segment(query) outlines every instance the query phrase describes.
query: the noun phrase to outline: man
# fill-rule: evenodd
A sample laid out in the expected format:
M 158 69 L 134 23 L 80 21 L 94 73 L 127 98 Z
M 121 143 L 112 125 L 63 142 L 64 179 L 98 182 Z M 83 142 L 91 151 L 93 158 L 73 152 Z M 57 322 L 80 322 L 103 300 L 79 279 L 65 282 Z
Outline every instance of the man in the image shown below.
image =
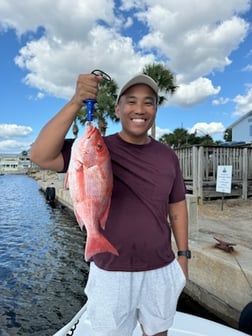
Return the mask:
M 177 157 L 171 149 L 148 136 L 148 131 L 154 122 L 157 111 L 158 87 L 155 81 L 145 75 L 138 75 L 129 80 L 120 90 L 114 111 L 121 122 L 121 132 L 103 138 L 111 154 L 114 183 L 110 210 L 104 234 L 118 251 L 119 257 L 108 253 L 101 253 L 94 256 L 91 261 L 89 277 L 85 291 L 88 297 L 87 306 L 87 315 L 96 336 L 131 336 L 138 320 L 145 335 L 165 336 L 173 322 L 178 298 L 184 286 L 188 274 L 187 265 L 190 254 L 188 247 L 188 225 L 184 183 Z M 31 160 L 44 168 L 60 171 L 66 171 L 69 163 L 71 142 L 63 140 L 85 99 L 96 99 L 98 86 L 103 77 L 92 75 L 79 75 L 75 93 L 72 99 L 42 130 L 32 147 L 30 155 Z M 171 244 L 171 228 L 174 235 L 179 252 L 176 260 Z

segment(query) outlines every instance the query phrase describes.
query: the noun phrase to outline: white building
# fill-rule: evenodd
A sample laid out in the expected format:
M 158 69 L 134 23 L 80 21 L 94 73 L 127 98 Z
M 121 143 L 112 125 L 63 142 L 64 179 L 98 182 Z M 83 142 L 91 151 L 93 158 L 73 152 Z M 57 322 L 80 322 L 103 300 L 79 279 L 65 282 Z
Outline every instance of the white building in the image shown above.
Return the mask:
M 16 154 L 1 154 L 0 157 L 0 173 L 3 174 L 7 173 L 8 174 L 25 174 L 31 166 L 31 162 L 28 156 L 24 156 Z
M 252 143 L 252 111 L 251 111 L 244 115 L 235 122 L 228 127 L 228 129 L 232 129 L 232 141 L 235 142 L 239 142 Z

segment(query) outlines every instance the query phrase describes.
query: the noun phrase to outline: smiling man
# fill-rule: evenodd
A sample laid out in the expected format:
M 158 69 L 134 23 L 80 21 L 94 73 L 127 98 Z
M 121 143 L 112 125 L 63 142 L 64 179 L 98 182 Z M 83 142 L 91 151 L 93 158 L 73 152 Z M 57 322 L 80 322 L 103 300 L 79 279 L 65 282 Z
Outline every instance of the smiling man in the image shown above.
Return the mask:
M 144 144 L 149 143 L 151 139 L 147 135 L 148 130 L 150 129 L 155 119 L 157 108 L 157 98 L 158 89 L 157 84 L 149 77 L 144 75 L 140 75 L 133 78 L 122 87 L 118 96 L 115 109 L 116 115 L 121 121 L 122 125 L 122 130 L 120 133 L 121 138 L 130 143 Z
M 89 276 L 85 291 L 87 295 L 87 317 L 95 336 L 131 336 L 138 321 L 142 325 L 143 335 L 166 336 L 173 322 L 178 298 L 185 284 L 188 273 L 187 266 L 190 255 L 188 248 L 188 226 L 184 184 L 178 160 L 172 149 L 148 136 L 148 130 L 152 127 L 157 112 L 158 86 L 153 79 L 145 75 L 137 75 L 128 81 L 120 90 L 115 107 L 115 112 L 121 123 L 121 132 L 103 138 L 110 152 L 114 182 L 110 209 L 103 234 L 119 252 L 119 256 L 107 252 L 94 255 L 91 260 Z M 42 130 L 32 147 L 30 155 L 32 160 L 42 167 L 59 171 L 66 171 L 68 167 L 72 142 L 64 139 L 84 100 L 88 98 L 96 99 L 101 78 L 94 75 L 79 75 L 75 93 L 72 99 Z M 172 249 L 171 237 L 173 231 L 178 250 L 177 259 Z

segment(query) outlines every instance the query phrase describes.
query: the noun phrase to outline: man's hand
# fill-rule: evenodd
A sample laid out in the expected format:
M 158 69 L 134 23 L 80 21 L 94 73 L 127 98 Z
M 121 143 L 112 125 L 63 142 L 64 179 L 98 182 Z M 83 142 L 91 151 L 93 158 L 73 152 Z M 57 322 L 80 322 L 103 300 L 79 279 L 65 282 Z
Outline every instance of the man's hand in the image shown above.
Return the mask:
M 97 76 L 93 74 L 80 74 L 78 77 L 76 85 L 75 93 L 71 101 L 76 104 L 81 108 L 83 105 L 85 100 L 88 99 L 95 99 L 97 98 L 98 90 L 98 85 L 101 81 L 104 78 L 101 76 Z

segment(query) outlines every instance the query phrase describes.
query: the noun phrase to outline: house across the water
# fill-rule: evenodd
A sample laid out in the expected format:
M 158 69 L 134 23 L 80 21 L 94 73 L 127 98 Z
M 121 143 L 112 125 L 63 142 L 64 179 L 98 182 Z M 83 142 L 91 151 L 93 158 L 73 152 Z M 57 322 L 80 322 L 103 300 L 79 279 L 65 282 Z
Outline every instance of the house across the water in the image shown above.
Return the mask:
M 31 162 L 29 156 L 25 156 L 21 154 L 0 154 L 0 174 L 26 174 L 31 167 Z

